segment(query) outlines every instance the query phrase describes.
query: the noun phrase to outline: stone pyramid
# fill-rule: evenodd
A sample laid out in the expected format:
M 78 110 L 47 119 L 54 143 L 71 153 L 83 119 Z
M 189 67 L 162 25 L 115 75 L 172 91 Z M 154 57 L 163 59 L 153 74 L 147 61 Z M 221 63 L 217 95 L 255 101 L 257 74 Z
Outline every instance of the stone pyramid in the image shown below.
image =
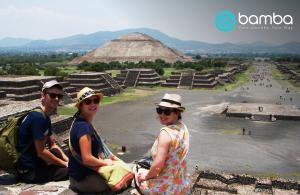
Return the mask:
M 177 61 L 191 61 L 191 58 L 176 50 L 168 47 L 159 41 L 145 34 L 139 33 L 132 33 L 121 37 L 117 39 L 112 40 L 103 46 L 92 51 L 83 56 L 73 59 L 69 64 L 78 64 L 84 61 L 95 62 L 105 62 L 107 63 L 113 61 L 126 62 L 126 61 L 130 62 L 149 61 L 154 61 L 157 59 L 161 59 L 169 63 L 173 63 Z

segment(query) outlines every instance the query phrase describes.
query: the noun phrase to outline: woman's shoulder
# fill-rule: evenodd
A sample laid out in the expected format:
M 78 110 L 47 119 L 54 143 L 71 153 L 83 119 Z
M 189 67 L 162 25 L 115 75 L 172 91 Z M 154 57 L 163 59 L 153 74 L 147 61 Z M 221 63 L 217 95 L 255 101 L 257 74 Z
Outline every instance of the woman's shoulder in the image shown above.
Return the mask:
M 177 123 L 166 126 L 161 128 L 161 130 L 173 131 L 176 130 L 174 131 L 179 131 L 184 128 L 186 127 L 184 123 L 180 121 L 177 122 Z
M 91 124 L 85 120 L 81 118 L 76 118 L 73 125 L 73 129 L 82 129 L 93 130 L 93 128 Z

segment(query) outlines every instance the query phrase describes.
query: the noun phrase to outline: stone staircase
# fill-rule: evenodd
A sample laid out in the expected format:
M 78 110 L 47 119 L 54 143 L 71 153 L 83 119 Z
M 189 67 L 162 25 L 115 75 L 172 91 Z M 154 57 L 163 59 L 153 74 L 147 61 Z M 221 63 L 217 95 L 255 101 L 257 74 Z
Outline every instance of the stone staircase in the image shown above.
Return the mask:
M 119 92 L 123 91 L 122 90 L 122 88 L 118 83 L 118 82 L 113 79 L 109 74 L 103 74 L 102 76 L 111 87 L 112 88 L 118 91 Z
M 177 88 L 181 88 L 190 89 L 192 88 L 192 84 L 194 75 L 193 73 L 181 73 L 181 77 L 180 82 Z
M 136 85 L 136 83 L 138 79 L 138 77 L 140 73 L 140 71 L 128 71 L 124 82 L 124 85 L 128 87 L 135 87 Z

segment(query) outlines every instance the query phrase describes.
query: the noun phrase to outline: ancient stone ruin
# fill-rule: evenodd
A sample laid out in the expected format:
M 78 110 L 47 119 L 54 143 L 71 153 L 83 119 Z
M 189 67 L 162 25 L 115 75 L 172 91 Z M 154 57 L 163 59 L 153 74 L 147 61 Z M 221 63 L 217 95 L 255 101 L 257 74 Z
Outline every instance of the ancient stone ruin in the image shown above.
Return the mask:
M 288 120 L 300 120 L 300 111 L 296 106 L 292 105 L 282 105 L 272 104 L 250 103 L 233 103 L 235 104 L 230 104 L 223 113 L 230 117 L 242 117 L 248 119 L 262 121 Z
M 200 88 L 211 88 L 215 87 L 218 83 L 222 85 L 225 85 L 226 83 L 230 83 L 234 82 L 234 75 L 240 72 L 245 70 L 244 67 L 240 66 L 238 67 L 232 67 L 225 71 L 221 71 L 212 73 L 203 73 L 194 71 L 172 72 L 170 77 L 163 83 L 162 82 L 161 86 L 166 87 L 189 88 L 187 89 Z
M 121 73 L 116 76 L 115 79 L 116 80 L 117 80 L 120 85 L 124 85 L 127 87 L 146 86 L 154 86 L 159 84 L 160 82 L 160 77 L 156 72 L 155 70 L 151 69 L 128 69 L 124 70 L 121 70 Z
M 54 77 L 45 77 L 33 76 L 29 76 L 27 77 L 1 77 L 0 80 L 0 90 L 5 92 L 7 97 L 8 98 L 12 100 L 19 101 L 27 101 L 36 99 L 40 98 L 40 91 L 42 86 L 42 82 L 46 82 L 52 79 L 54 79 Z
M 66 81 L 70 82 L 70 86 L 75 87 L 78 91 L 82 89 L 84 87 L 89 87 L 104 94 L 105 95 L 109 96 L 113 95 L 122 91 L 122 87 L 107 73 L 101 72 L 84 72 L 82 73 L 77 73 L 69 75 L 69 76 L 70 77 L 66 78 Z
M 43 83 L 47 82 L 47 81 L 55 79 L 59 81 L 62 86 L 63 86 L 66 93 L 71 96 L 74 97 L 74 88 L 70 87 L 68 82 L 64 82 L 63 83 L 62 78 L 58 77 L 48 76 L 26 76 L 20 77 L 9 76 L 5 77 L 1 77 L 0 80 L 0 91 L 4 91 L 0 94 L 0 98 L 5 98 L 16 101 L 28 101 L 38 99 L 40 98 L 40 91 L 43 85 Z M 5 94 L 7 95 L 2 95 Z
M 294 81 L 296 83 L 300 83 L 300 75 L 299 70 L 294 70 L 290 68 L 285 65 L 281 64 L 278 64 L 277 67 L 278 70 L 285 74 L 289 75 L 290 78 L 289 79 Z
M 114 61 L 125 62 L 132 62 L 137 63 L 141 61 L 154 61 L 157 59 L 163 60 L 168 63 L 173 63 L 177 61 L 190 61 L 193 59 L 187 56 L 180 52 L 174 49 L 168 47 L 163 44 L 159 41 L 145 34 L 141 33 L 132 33 L 113 40 L 99 48 L 92 51 L 83 56 L 73 59 L 69 64 L 78 64 L 84 61 L 93 62 L 104 62 L 106 63 Z
M 299 194 L 300 186 L 298 182 L 292 180 L 278 179 L 264 178 L 260 178 L 245 174 L 230 174 L 210 171 L 196 170 L 192 176 L 192 195 L 202 195 L 209 194 L 213 195 L 222 194 L 265 194 L 284 195 Z
M 217 82 L 212 74 L 203 74 L 196 72 L 172 72 L 172 74 L 165 82 L 161 84 L 161 86 L 166 87 L 189 88 L 187 89 L 198 88 L 212 88 L 217 85 Z

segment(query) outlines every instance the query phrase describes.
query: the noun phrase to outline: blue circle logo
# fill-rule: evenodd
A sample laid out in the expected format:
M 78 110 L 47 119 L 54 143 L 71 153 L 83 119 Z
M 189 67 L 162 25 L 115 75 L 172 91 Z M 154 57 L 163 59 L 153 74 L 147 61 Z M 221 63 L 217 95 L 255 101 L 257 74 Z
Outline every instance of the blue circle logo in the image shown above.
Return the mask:
M 226 10 L 222 10 L 224 11 L 220 11 L 216 16 L 215 20 L 216 26 L 220 31 L 224 32 L 228 32 L 234 29 L 234 28 L 236 24 L 236 18 L 234 14 L 230 11 Z

